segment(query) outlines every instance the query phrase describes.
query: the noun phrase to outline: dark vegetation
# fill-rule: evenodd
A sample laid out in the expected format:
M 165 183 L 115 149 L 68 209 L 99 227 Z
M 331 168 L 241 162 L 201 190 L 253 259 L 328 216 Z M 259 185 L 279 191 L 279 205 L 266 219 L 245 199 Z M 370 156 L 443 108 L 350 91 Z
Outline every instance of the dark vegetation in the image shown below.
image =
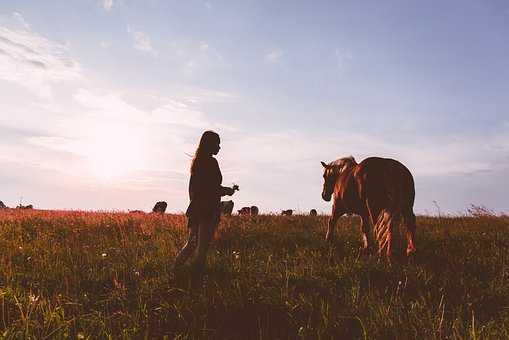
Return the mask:
M 207 275 L 199 283 L 190 280 L 190 269 L 186 268 L 176 274 L 171 270 L 174 256 L 185 239 L 185 218 L 179 215 L 29 211 L 6 209 L 0 212 L 0 337 L 9 339 L 30 338 L 165 338 L 190 339 L 200 338 L 313 339 L 345 338 L 350 339 L 416 339 L 509 338 L 509 218 L 480 214 L 475 217 L 418 217 L 417 252 L 408 264 L 379 262 L 376 257 L 360 259 L 358 221 L 355 217 L 340 219 L 337 240 L 331 246 L 324 242 L 326 216 L 236 216 L 224 218 L 209 256 Z

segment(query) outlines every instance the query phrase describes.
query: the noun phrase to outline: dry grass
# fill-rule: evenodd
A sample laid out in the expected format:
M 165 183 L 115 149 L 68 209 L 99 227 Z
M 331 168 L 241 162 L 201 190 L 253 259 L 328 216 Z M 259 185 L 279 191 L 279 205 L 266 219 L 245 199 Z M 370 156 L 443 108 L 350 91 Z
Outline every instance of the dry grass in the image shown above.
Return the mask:
M 327 217 L 291 216 L 235 217 L 224 219 L 210 252 L 207 275 L 195 288 L 186 269 L 176 275 L 170 270 L 177 250 L 185 241 L 185 218 L 179 215 L 0 210 L 0 338 L 26 338 L 173 338 L 184 339 L 207 338 L 255 338 L 260 339 L 293 338 L 319 339 L 338 338 L 444 339 L 449 338 L 509 338 L 509 218 L 484 215 L 476 217 L 418 217 L 417 253 L 409 264 L 388 266 L 374 258 L 359 258 L 358 221 L 354 218 L 341 219 L 337 240 L 330 246 L 323 241 Z

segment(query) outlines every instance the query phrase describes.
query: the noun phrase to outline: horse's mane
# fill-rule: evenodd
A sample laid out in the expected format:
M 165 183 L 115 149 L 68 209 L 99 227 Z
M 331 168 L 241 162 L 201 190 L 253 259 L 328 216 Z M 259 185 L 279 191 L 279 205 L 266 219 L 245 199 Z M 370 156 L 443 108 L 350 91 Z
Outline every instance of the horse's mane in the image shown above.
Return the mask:
M 354 165 L 357 165 L 357 163 L 354 157 L 352 156 L 348 156 L 350 157 L 345 157 L 336 159 L 336 160 L 329 163 L 329 167 L 330 166 L 337 168 L 342 165 L 345 161 L 350 162 Z

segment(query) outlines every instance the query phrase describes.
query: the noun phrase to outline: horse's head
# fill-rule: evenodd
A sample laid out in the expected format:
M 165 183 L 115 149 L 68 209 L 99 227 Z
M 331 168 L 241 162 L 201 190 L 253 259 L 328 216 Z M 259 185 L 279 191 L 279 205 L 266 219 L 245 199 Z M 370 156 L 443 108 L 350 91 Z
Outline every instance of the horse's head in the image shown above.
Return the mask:
M 322 161 L 321 163 L 324 168 L 323 176 L 324 180 L 323 188 L 322 193 L 322 198 L 326 201 L 330 201 L 337 181 L 339 176 L 347 169 L 353 166 L 358 165 L 353 157 L 348 157 L 346 158 L 340 158 L 335 161 L 328 164 Z

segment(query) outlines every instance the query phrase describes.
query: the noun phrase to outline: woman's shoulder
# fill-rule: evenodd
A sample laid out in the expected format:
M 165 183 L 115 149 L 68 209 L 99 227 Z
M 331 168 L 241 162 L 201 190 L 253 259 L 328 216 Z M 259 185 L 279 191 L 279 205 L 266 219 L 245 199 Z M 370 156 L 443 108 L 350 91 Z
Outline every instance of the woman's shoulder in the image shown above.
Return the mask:
M 216 159 L 213 157 L 207 157 L 199 160 L 197 160 L 197 169 L 204 170 L 212 168 L 218 167 L 218 163 Z

